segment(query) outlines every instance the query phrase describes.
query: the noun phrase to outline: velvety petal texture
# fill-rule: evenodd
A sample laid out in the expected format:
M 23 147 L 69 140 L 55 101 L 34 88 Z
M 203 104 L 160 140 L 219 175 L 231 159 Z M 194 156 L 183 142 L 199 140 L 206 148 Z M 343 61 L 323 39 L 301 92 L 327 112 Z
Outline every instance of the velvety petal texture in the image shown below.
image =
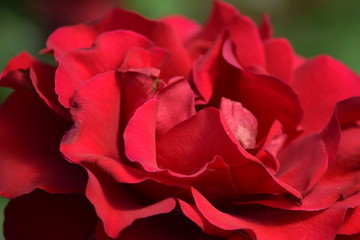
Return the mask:
M 53 58 L 53 64 L 47 64 L 24 52 L 11 59 L 0 75 L 0 85 L 14 90 L 0 106 L 0 196 L 12 199 L 5 211 L 4 234 L 8 240 L 37 239 L 158 240 L 162 239 L 245 240 L 354 240 L 360 237 L 360 78 L 343 64 L 326 55 L 307 59 L 297 55 L 287 39 L 274 37 L 269 15 L 264 15 L 259 26 L 228 3 L 214 0 L 212 11 L 203 26 L 183 16 L 167 16 L 157 20 L 149 20 L 136 13 L 114 8 L 101 18 L 91 22 L 59 28 L 50 35 L 43 51 Z

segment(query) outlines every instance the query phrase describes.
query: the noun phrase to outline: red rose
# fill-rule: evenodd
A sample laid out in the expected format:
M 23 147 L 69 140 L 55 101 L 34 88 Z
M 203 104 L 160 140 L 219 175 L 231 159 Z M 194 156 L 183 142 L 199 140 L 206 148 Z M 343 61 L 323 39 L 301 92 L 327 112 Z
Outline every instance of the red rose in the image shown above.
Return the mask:
M 8 239 L 56 239 L 58 231 L 62 232 L 61 239 L 88 239 L 92 236 L 98 239 L 220 239 L 240 240 L 247 239 L 269 240 L 278 239 L 357 239 L 360 235 L 359 218 L 360 192 L 360 79 L 344 65 L 327 56 L 304 59 L 294 53 L 286 39 L 273 38 L 269 20 L 265 17 L 259 29 L 254 23 L 231 6 L 216 0 L 212 14 L 204 27 L 182 17 L 172 17 L 151 21 L 131 12 L 115 9 L 96 22 L 60 28 L 49 37 L 46 51 L 53 53 L 58 66 L 53 67 L 40 62 L 24 53 L 12 59 L 1 75 L 1 84 L 16 89 L 0 108 L 0 191 L 3 196 L 13 198 L 6 210 L 5 234 Z

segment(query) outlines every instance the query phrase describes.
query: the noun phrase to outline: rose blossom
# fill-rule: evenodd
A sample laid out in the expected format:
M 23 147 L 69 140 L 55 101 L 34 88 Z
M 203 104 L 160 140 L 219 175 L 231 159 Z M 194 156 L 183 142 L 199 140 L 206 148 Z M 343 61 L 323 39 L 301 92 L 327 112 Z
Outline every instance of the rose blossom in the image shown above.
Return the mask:
M 179 15 L 155 21 L 149 20 L 131 12 L 115 9 L 98 21 L 57 29 L 48 39 L 46 53 L 52 53 L 57 63 L 56 67 L 43 63 L 24 53 L 13 58 L 1 74 L 1 84 L 16 90 L 0 107 L 0 195 L 12 199 L 5 212 L 5 234 L 8 239 L 98 239 L 227 239 L 235 240 L 252 239 L 264 240 L 284 239 L 357 239 L 360 235 L 359 219 L 360 189 L 360 78 L 342 64 L 327 55 L 306 59 L 296 55 L 286 39 L 274 38 L 269 20 L 266 16 L 259 27 L 228 4 L 215 0 L 212 13 L 204 27 Z

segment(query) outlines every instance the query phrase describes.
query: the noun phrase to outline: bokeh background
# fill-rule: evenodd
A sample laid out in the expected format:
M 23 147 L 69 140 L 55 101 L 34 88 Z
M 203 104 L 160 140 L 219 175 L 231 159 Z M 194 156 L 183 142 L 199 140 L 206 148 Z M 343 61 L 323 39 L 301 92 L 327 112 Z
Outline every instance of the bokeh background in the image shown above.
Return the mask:
M 211 9 L 212 0 L 85 0 L 1 0 L 0 5 L 0 72 L 11 57 L 23 51 L 28 51 L 35 56 L 44 46 L 47 35 L 58 26 L 81 22 L 91 19 L 103 14 L 109 7 L 116 6 L 136 11 L 150 18 L 156 18 L 170 14 L 183 14 L 203 24 Z M 321 54 L 328 54 L 343 62 L 359 74 L 360 70 L 360 0 L 227 0 L 237 6 L 241 12 L 252 17 L 256 22 L 260 20 L 262 13 L 270 13 L 275 32 L 275 36 L 288 38 L 298 54 L 309 57 Z M 3 212 L 8 200 L 0 198 L 0 225 L 3 221 Z M 0 104 L 11 91 L 0 87 Z M 1 226 L 0 231 L 0 240 L 3 239 Z

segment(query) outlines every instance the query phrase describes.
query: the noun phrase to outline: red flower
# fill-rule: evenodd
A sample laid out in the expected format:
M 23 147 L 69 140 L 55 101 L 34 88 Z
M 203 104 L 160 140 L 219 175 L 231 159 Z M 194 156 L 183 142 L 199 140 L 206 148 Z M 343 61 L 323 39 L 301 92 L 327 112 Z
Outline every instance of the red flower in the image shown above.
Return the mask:
M 270 239 L 355 239 L 359 236 L 360 174 L 360 79 L 344 65 L 327 56 L 304 59 L 295 54 L 287 40 L 272 37 L 270 22 L 265 17 L 259 29 L 249 18 L 240 14 L 230 5 L 215 0 L 213 12 L 208 21 L 203 27 L 183 17 L 173 17 L 152 21 L 131 12 L 115 9 L 96 22 L 60 28 L 49 37 L 46 51 L 53 54 L 58 64 L 54 67 L 44 64 L 25 54 L 14 57 L 1 75 L 1 84 L 16 89 L 0 109 L 1 132 L 0 193 L 9 198 L 20 197 L 12 200 L 6 212 L 5 233 L 8 239 L 49 239 L 49 234 L 38 236 L 42 229 L 35 228 L 19 233 L 17 222 L 49 217 L 49 211 L 60 217 L 41 222 L 45 227 L 51 223 L 69 229 L 62 219 L 76 217 L 78 223 L 87 216 L 87 229 L 79 228 L 75 239 L 87 239 L 94 233 L 97 239 L 183 239 Z M 27 202 L 45 205 L 36 214 L 26 207 Z M 52 207 L 59 199 L 64 199 L 63 212 Z M 84 206 L 77 212 L 72 212 L 66 202 Z M 85 197 L 91 202 L 95 210 L 83 203 Z M 101 220 L 93 230 L 96 218 Z

